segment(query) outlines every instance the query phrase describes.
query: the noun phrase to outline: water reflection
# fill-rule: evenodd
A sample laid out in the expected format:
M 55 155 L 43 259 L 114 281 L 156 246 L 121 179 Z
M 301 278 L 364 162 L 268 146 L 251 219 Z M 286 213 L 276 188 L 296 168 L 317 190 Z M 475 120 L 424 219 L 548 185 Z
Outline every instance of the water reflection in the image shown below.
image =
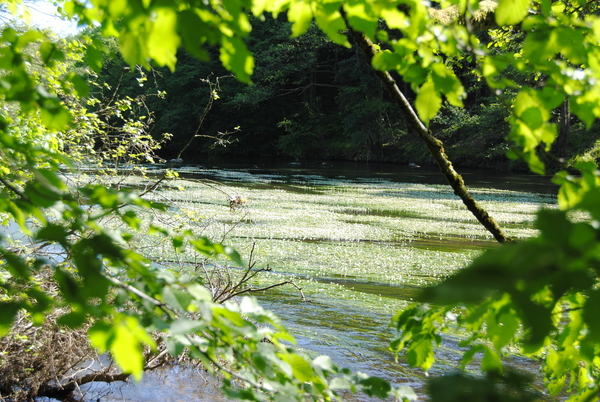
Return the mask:
M 206 372 L 195 369 L 177 366 L 166 368 L 146 373 L 140 383 L 129 382 L 123 383 L 92 383 L 81 386 L 78 397 L 85 401 L 94 402 L 98 401 L 107 402 L 214 402 L 229 401 L 221 395 L 219 381 Z
M 338 179 L 343 178 L 351 180 L 360 179 L 383 179 L 394 182 L 431 184 L 448 184 L 438 167 L 424 167 L 416 168 L 395 164 L 371 163 L 360 163 L 341 161 L 322 162 L 316 161 L 299 161 L 295 162 L 263 159 L 225 158 L 211 157 L 206 159 L 195 162 L 207 168 L 242 170 L 253 174 L 278 175 L 289 177 L 296 175 L 318 175 L 332 179 Z M 551 182 L 551 176 L 542 176 L 529 173 L 516 173 L 483 169 L 476 169 L 458 168 L 457 170 L 463 177 L 468 187 L 481 187 L 532 193 L 553 194 L 557 192 L 558 186 Z

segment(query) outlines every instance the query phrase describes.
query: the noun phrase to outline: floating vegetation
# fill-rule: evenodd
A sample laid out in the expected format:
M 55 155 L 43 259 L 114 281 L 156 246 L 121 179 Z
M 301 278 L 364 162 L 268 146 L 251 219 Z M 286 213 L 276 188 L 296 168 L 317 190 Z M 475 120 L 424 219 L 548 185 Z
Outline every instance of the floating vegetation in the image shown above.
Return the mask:
M 420 288 L 436 283 L 467 264 L 483 250 L 497 246 L 495 242 L 446 185 L 401 183 L 381 178 L 326 177 L 321 175 L 275 174 L 248 170 L 223 170 L 199 167 L 176 167 L 181 177 L 162 182 L 156 190 L 146 196 L 154 201 L 170 203 L 171 208 L 163 214 L 148 215 L 147 222 L 193 232 L 232 246 L 246 257 L 254 244 L 255 269 L 269 269 L 269 274 L 260 274 L 255 283 L 260 288 L 293 279 L 309 300 L 305 303 L 295 289 L 280 289 L 257 295 L 262 303 L 282 317 L 301 345 L 315 353 L 329 354 L 338 364 L 418 388 L 425 374 L 410 369 L 402 362 L 396 363 L 388 351 L 392 330 L 388 328 L 389 317 L 416 298 Z M 536 234 L 533 223 L 538 208 L 555 208 L 554 196 L 493 189 L 473 189 L 475 197 L 513 238 L 527 238 Z M 139 246 L 163 265 L 188 270 L 202 257 L 189 253 L 177 253 L 159 236 L 138 239 Z M 440 352 L 440 364 L 431 373 L 458 367 L 460 358 L 456 340 L 446 338 Z M 102 182 L 119 184 L 119 188 L 149 189 L 149 179 L 106 177 Z M 231 208 L 231 197 L 237 197 L 244 202 Z
M 269 265 L 275 272 L 296 274 L 318 278 L 332 278 L 336 275 L 357 277 L 364 281 L 393 285 L 428 285 L 464 266 L 483 249 L 494 246 L 493 238 L 474 218 L 447 186 L 431 184 L 399 183 L 379 178 L 362 179 L 330 178 L 314 174 L 289 176 L 252 172 L 245 170 L 221 170 L 196 167 L 180 167 L 198 175 L 194 180 L 182 178 L 165 182 L 148 196 L 157 201 L 175 204 L 165 217 L 152 217 L 169 221 L 182 229 L 188 229 L 217 241 L 224 241 L 242 251 L 255 241 L 259 264 Z M 554 207 L 549 196 L 502 190 L 474 189 L 480 201 L 513 238 L 526 238 L 536 234 L 532 222 L 539 207 Z M 121 186 L 145 188 L 148 179 L 129 177 Z M 231 196 L 244 201 L 243 208 L 231 208 Z

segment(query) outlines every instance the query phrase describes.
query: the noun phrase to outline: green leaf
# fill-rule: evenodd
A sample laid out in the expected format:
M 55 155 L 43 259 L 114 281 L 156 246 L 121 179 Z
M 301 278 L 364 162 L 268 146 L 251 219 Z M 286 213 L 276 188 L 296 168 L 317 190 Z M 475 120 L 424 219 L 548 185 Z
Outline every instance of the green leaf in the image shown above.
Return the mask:
M 79 284 L 72 275 L 64 270 L 59 268 L 55 270 L 54 277 L 59 286 L 62 295 L 67 302 L 74 304 L 81 305 L 81 306 L 85 305 L 85 301 L 82 296 L 82 291 Z
M 321 370 L 321 371 L 333 373 L 337 370 L 331 359 L 329 356 L 325 356 L 321 355 L 314 359 L 312 363 L 314 368 Z
M 37 232 L 36 237 L 39 240 L 43 240 L 60 243 L 62 245 L 66 247 L 68 233 L 65 226 L 53 223 L 49 223 Z
M 409 386 L 403 385 L 401 385 L 392 391 L 395 396 L 396 400 L 401 401 L 414 401 L 418 400 L 418 396 L 414 390 L 414 389 Z
M 388 50 L 383 50 L 375 54 L 372 60 L 372 67 L 377 70 L 383 71 L 396 70 L 400 69 L 403 63 L 404 58 L 396 53 L 393 53 Z
M 189 293 L 183 291 L 172 286 L 165 286 L 161 294 L 164 302 L 169 306 L 180 311 L 185 312 L 193 298 Z
M 202 330 L 205 328 L 205 324 L 201 321 L 183 319 L 179 319 L 171 324 L 170 329 L 170 333 L 174 335 L 184 335 L 194 333 Z
M 12 300 L 6 301 L 0 301 L 0 337 L 8 334 L 12 327 L 15 318 L 17 313 L 20 309 L 24 307 L 21 302 L 19 302 Z
M 166 341 L 166 345 L 167 349 L 169 352 L 173 357 L 177 357 L 183 353 L 185 349 L 185 347 L 183 344 L 172 339 L 167 339 Z
M 88 321 L 85 313 L 81 311 L 73 311 L 58 318 L 57 323 L 60 325 L 65 325 L 73 329 L 79 328 Z
M 58 103 L 59 100 L 53 99 L 49 102 L 45 102 L 41 107 L 40 111 L 43 123 L 48 129 L 58 131 L 65 130 L 68 126 L 71 121 L 71 116 L 68 110 L 65 106 Z
M 334 43 L 350 48 L 351 46 L 346 36 L 340 33 L 341 32 L 346 29 L 346 24 L 338 10 L 342 3 L 335 1 L 330 3 L 317 3 L 318 5 L 315 11 L 315 20 L 318 26 Z
M 152 338 L 146 332 L 135 317 L 122 314 L 117 314 L 113 319 L 113 325 L 109 324 L 103 321 L 96 322 L 89 330 L 89 338 L 93 345 L 103 353 L 109 350 L 124 373 L 131 373 L 136 381 L 141 380 L 143 374 L 144 358 L 141 343 L 144 343 L 153 349 L 156 348 L 156 344 Z
M 475 355 L 475 354 L 479 353 L 485 349 L 485 347 L 481 344 L 475 344 L 477 345 L 472 345 L 468 351 L 464 352 L 462 357 L 461 360 L 461 368 L 464 370 L 466 367 L 472 360 Z
M 40 46 L 40 52 L 42 60 L 46 65 L 50 67 L 54 66 L 56 61 L 64 61 L 65 57 L 64 53 L 55 43 L 48 41 L 44 41 Z
M 583 64 L 588 62 L 587 50 L 585 47 L 585 40 L 581 31 L 570 27 L 560 29 L 556 29 L 555 33 L 556 37 L 556 41 L 561 53 L 573 64 Z
M 216 254 L 220 254 L 226 256 L 241 266 L 245 264 L 244 263 L 239 254 L 233 248 L 216 243 L 214 243 L 205 237 L 203 237 L 194 240 L 190 240 L 190 244 L 192 244 L 196 250 L 208 256 L 212 256 Z
M 335 377 L 330 381 L 329 388 L 333 390 L 342 389 L 348 389 L 346 390 L 352 389 L 353 386 L 351 382 L 346 379 L 342 377 Z
M 363 33 L 368 37 L 373 39 L 377 28 L 378 20 L 373 14 L 367 2 L 344 2 L 343 6 L 349 23 L 352 28 Z
M 250 77 L 253 72 L 254 66 L 254 61 L 251 54 L 242 40 L 237 37 L 229 37 L 223 36 L 222 38 L 220 52 L 220 59 L 223 64 L 223 66 L 236 75 L 237 79 L 245 83 L 250 83 Z
M 555 33 L 550 27 L 544 27 L 547 29 L 541 29 L 528 33 L 525 39 L 523 47 L 523 57 L 524 57 L 535 62 L 543 62 L 550 58 L 554 57 L 560 50 Z
M 205 287 L 197 283 L 190 283 L 186 285 L 186 287 L 188 292 L 195 300 L 199 301 L 203 301 L 212 302 L 212 295 L 210 291 Z
M 281 356 L 283 360 L 289 364 L 292 370 L 294 376 L 298 381 L 305 382 L 310 382 L 314 375 L 313 369 L 309 361 L 299 355 L 295 354 L 286 354 Z
M 150 33 L 147 40 L 148 51 L 149 57 L 155 60 L 159 66 L 167 66 L 173 73 L 177 60 L 176 53 L 180 43 L 180 39 L 177 33 L 177 14 L 173 8 L 163 7 L 153 9 L 154 19 Z
M 36 179 L 50 189 L 58 193 L 67 190 L 67 186 L 58 175 L 56 170 L 38 168 L 33 171 Z
M 501 26 L 506 25 L 515 25 L 522 21 L 528 15 L 531 0 L 500 0 L 496 9 L 495 14 L 496 23 Z
M 381 17 L 385 20 L 388 27 L 392 29 L 403 29 L 407 28 L 410 24 L 409 20 L 406 15 L 395 7 L 389 7 L 381 10 Z
M 89 45 L 86 50 L 85 60 L 88 66 L 96 73 L 100 73 L 102 68 L 102 57 L 103 53 L 94 46 L 93 45 Z
M 69 75 L 69 80 L 73 85 L 78 96 L 81 97 L 87 97 L 89 94 L 89 86 L 87 82 L 82 78 L 78 75 L 73 73 Z
M 364 379 L 360 379 L 359 383 L 361 386 L 361 390 L 368 396 L 373 396 L 378 397 L 383 399 L 389 396 L 389 395 L 392 390 L 391 386 L 389 382 L 383 379 L 376 377 L 371 377 Z
M 2 267 L 9 271 L 12 276 L 26 280 L 30 279 L 31 271 L 31 267 L 19 256 L 15 254 L 9 252 L 1 248 L 2 257 L 5 259 L 7 264 Z
M 490 348 L 486 347 L 484 353 L 481 363 L 481 367 L 482 371 L 487 372 L 502 372 L 503 367 L 500 356 L 496 351 Z
M 136 212 L 132 210 L 128 210 L 123 214 L 121 216 L 122 220 L 131 228 L 138 230 L 139 229 L 142 222 L 142 220 L 137 216 Z
M 422 121 L 426 124 L 437 114 L 440 109 L 442 104 L 442 100 L 432 81 L 428 81 L 422 85 L 417 95 L 415 106 Z
M 454 106 L 459 107 L 463 107 L 462 99 L 465 97 L 465 92 L 462 85 L 454 73 L 443 64 L 439 63 L 434 63 L 431 67 L 431 74 L 432 80 L 435 85 L 436 90 L 445 94 L 449 103 Z
M 292 2 L 289 9 L 288 14 L 289 21 L 293 23 L 292 28 L 292 37 L 296 37 L 301 35 L 307 31 L 309 27 L 313 17 L 311 2 L 302 0 L 297 0 Z
M 130 66 L 134 66 L 139 64 L 147 68 L 149 56 L 147 48 L 142 36 L 130 31 L 123 31 L 119 36 L 120 51 L 123 58 Z
M 207 53 L 202 47 L 205 42 L 216 43 L 219 36 L 216 29 L 212 28 L 210 24 L 202 20 L 197 10 L 182 10 L 178 16 L 178 23 L 181 34 L 181 38 L 186 50 L 196 57 L 201 60 L 208 60 L 209 58 Z M 215 16 L 208 14 L 211 18 Z
M 421 337 L 416 339 L 410 344 L 409 349 L 407 353 L 407 358 L 408 362 L 411 367 L 420 367 L 426 371 L 431 367 L 435 360 L 433 351 L 432 340 L 428 337 Z
M 545 122 L 542 116 L 541 110 L 537 107 L 531 107 L 520 113 L 522 114 L 519 116 L 526 122 L 529 129 L 531 130 L 535 130 L 541 127 Z
M 35 181 L 30 181 L 26 184 L 23 192 L 27 196 L 29 200 L 37 206 L 44 208 L 50 207 L 54 205 L 61 200 L 62 196 L 61 192 L 55 192 L 56 189 L 51 186 L 46 186 L 42 183 Z
M 596 344 L 600 343 L 600 320 L 598 320 L 597 313 L 600 309 L 600 291 L 597 290 L 590 292 L 588 299 L 586 302 L 584 311 L 583 318 L 589 330 L 587 337 L 589 339 Z
M 519 321 L 514 310 L 503 309 L 503 312 L 499 314 L 492 319 L 488 320 L 488 326 L 487 331 L 489 339 L 491 340 L 497 350 L 499 350 L 512 340 L 519 326 Z

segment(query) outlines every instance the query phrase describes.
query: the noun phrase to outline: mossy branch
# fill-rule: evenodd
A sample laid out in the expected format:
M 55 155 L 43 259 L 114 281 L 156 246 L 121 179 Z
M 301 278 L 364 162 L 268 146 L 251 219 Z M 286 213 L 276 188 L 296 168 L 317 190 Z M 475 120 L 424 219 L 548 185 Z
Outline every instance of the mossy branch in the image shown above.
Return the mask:
M 404 95 L 399 89 L 395 80 L 387 71 L 381 71 L 373 69 L 375 73 L 389 93 L 412 128 L 424 142 L 457 196 L 459 196 L 466 207 L 477 219 L 494 237 L 499 242 L 504 244 L 513 240 L 505 234 L 497 223 L 485 209 L 481 207 L 468 191 L 461 175 L 456 172 L 444 149 L 442 142 L 433 136 L 420 119 Z M 370 66 L 374 56 L 378 51 L 371 41 L 361 32 L 356 31 L 345 21 L 351 35 L 366 57 Z M 343 9 L 341 14 L 346 18 Z

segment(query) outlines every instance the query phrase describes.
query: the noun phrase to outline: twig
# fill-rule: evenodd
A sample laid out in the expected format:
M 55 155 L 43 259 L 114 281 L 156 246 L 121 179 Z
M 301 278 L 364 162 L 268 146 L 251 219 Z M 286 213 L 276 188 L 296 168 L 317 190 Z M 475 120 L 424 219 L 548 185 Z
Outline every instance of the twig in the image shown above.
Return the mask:
M 165 304 L 134 287 L 128 284 L 123 282 L 116 278 L 108 276 L 105 276 L 105 278 L 114 284 L 132 293 L 146 301 L 150 302 L 159 308 L 167 314 L 170 318 L 175 319 L 179 316 L 170 308 Z
M 255 289 L 251 287 L 230 295 L 229 296 L 225 301 L 245 293 L 251 293 L 260 292 L 272 289 L 276 287 L 282 286 L 288 284 L 293 285 L 298 290 L 302 297 L 302 301 L 306 301 L 305 295 L 304 294 L 301 288 L 292 281 L 291 280 L 272 285 L 262 288 Z
M 171 163 L 170 169 L 172 169 L 185 151 L 191 144 L 197 136 L 199 132 L 208 113 L 212 108 L 215 98 L 214 94 L 218 91 L 220 91 L 219 78 L 233 77 L 233 75 L 226 76 L 222 77 L 217 77 L 215 83 L 211 82 L 210 79 L 214 74 L 212 73 L 206 78 L 201 81 L 209 83 L 209 99 L 199 120 L 199 122 L 194 134 L 188 141 L 180 151 L 172 164 Z M 143 196 L 148 193 L 155 190 L 161 182 L 167 178 L 167 172 L 156 182 L 146 190 L 139 195 Z
M 3 178 L 0 177 L 0 183 L 1 183 L 10 190 L 24 200 L 30 203 L 31 203 L 31 200 L 26 195 L 11 184 Z

